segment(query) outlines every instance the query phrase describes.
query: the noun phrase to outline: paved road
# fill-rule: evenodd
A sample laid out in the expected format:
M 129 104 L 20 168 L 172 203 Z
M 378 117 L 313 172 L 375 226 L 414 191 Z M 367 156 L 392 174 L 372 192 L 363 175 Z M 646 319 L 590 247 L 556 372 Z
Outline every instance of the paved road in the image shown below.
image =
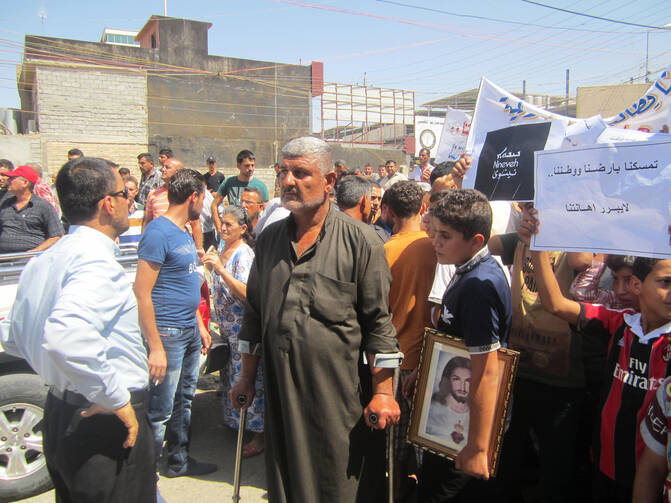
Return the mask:
M 184 477 L 172 479 L 160 478 L 159 488 L 162 495 L 168 503 L 178 503 L 194 501 L 203 502 L 231 502 L 237 433 L 222 425 L 220 398 L 213 389 L 198 391 L 193 404 L 192 443 L 191 454 L 200 461 L 213 462 L 219 464 L 219 469 L 212 474 L 196 478 Z M 267 502 L 263 454 L 252 458 L 243 460 L 241 482 L 241 502 L 259 503 Z M 21 501 L 32 503 L 45 503 L 54 501 L 54 491 Z M 214 380 L 208 376 L 199 383 L 210 388 L 214 388 Z

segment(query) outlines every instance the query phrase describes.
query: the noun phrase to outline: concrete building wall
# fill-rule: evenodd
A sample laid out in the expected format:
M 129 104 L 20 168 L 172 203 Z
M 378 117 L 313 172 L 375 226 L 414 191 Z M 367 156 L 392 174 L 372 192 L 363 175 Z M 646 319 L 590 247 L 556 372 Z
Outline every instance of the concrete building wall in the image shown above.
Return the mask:
M 276 65 L 272 63 L 208 56 L 202 64 L 210 71 L 219 73 L 215 75 L 198 75 L 166 78 L 160 75 L 150 75 L 148 80 L 149 126 L 149 142 L 152 146 L 152 152 L 157 153 L 159 148 L 169 148 L 186 163 L 205 167 L 205 159 L 212 154 L 224 168 L 235 168 L 235 157 L 240 150 L 247 149 L 255 153 L 258 165 L 267 165 L 275 161 L 281 146 L 291 138 L 310 134 L 310 113 L 311 99 L 309 90 L 300 85 L 291 90 L 283 89 L 287 82 L 310 81 L 310 67 L 291 67 L 253 72 L 253 79 L 221 75 L 222 72 Z
M 333 160 L 344 160 L 348 169 L 358 168 L 362 169 L 369 162 L 372 166 L 375 173 L 380 163 L 383 164 L 388 160 L 392 160 L 396 162 L 397 166 L 404 165 L 408 166 L 409 158 L 401 149 L 379 148 L 369 148 L 358 146 L 352 147 L 347 144 L 329 143 L 333 153 Z M 405 173 L 408 174 L 409 166 Z
M 40 65 L 36 71 L 37 101 L 43 156 L 43 165 L 48 173 L 58 169 L 67 159 L 67 151 L 72 148 L 79 148 L 88 156 L 100 156 L 137 171 L 136 155 L 147 150 L 147 86 L 145 73 L 93 68 L 67 68 Z
M 67 160 L 67 152 L 73 148 L 79 148 L 86 156 L 93 157 L 98 157 L 110 160 L 118 164 L 122 167 L 129 168 L 133 176 L 140 177 L 140 172 L 137 163 L 137 154 L 147 151 L 147 145 L 138 143 L 111 143 L 77 142 L 45 141 L 43 145 L 43 166 L 49 166 L 45 169 L 48 173 L 57 172 Z
M 40 135 L 35 134 L 29 135 L 0 135 L 0 158 L 8 159 L 16 166 L 31 163 L 42 163 L 41 150 L 41 142 Z
M 578 87 L 577 92 L 577 99 L 576 117 L 589 117 L 600 114 L 605 118 L 613 116 L 618 114 L 641 98 L 650 86 L 650 82 L 641 84 L 630 84 Z
M 37 70 L 37 94 L 40 125 L 40 131 L 45 139 L 70 141 L 147 143 L 147 92 L 146 75 L 142 73 L 88 68 L 63 68 L 39 66 Z

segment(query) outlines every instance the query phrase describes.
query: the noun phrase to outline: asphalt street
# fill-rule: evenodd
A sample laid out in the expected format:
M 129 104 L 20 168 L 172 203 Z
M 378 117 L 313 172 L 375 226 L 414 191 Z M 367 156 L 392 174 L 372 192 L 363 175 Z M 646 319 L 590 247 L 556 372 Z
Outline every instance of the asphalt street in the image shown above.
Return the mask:
M 191 455 L 198 460 L 218 464 L 218 470 L 210 475 L 195 477 L 182 477 L 173 479 L 161 478 L 158 483 L 161 494 L 168 503 L 178 503 L 194 501 L 205 502 L 232 502 L 236 442 L 238 433 L 222 425 L 221 417 L 221 398 L 216 395 L 216 385 L 214 376 L 205 376 L 199 383 L 199 390 L 193 402 Z M 241 473 L 241 502 L 259 503 L 267 501 L 264 462 L 263 454 L 252 458 L 243 459 Z M 54 490 L 41 495 L 20 501 L 34 503 L 45 503 L 55 501 Z

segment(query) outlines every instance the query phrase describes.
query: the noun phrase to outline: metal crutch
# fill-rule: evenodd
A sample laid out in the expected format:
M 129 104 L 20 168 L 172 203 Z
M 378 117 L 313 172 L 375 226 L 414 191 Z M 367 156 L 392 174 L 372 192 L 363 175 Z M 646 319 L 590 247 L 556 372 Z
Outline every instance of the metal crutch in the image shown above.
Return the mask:
M 395 466 L 394 453 L 394 444 L 396 425 L 390 424 L 388 429 L 387 440 L 387 470 L 388 492 L 388 503 L 394 503 L 394 470 Z M 394 392 L 397 390 L 399 378 L 399 369 L 395 367 L 393 377 L 393 388 Z M 371 424 L 376 424 L 378 420 L 377 414 L 369 414 L 369 420 Z
M 244 408 L 240 410 L 240 416 L 237 440 L 234 474 L 233 494 L 232 498 L 234 503 L 239 503 L 240 499 L 240 475 L 242 455 L 243 439 L 244 431 L 246 423 L 247 409 Z M 237 398 L 238 403 L 243 406 L 247 403 L 247 399 L 246 395 L 239 395 Z

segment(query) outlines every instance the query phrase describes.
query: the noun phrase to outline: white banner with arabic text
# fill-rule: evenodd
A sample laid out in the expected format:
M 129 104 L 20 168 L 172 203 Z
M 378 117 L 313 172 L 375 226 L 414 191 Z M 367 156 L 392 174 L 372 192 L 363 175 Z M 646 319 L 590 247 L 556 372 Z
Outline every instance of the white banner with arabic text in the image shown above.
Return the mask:
M 539 212 L 540 232 L 532 238 L 532 249 L 575 251 L 656 257 L 671 259 L 671 243 L 668 231 L 671 221 L 671 139 L 612 144 L 602 144 L 549 151 L 538 151 L 535 155 L 535 205 Z
M 670 133 L 671 121 L 671 67 L 661 73 L 658 79 L 653 83 L 644 96 L 616 116 L 605 119 L 608 126 L 641 131 L 651 133 Z

